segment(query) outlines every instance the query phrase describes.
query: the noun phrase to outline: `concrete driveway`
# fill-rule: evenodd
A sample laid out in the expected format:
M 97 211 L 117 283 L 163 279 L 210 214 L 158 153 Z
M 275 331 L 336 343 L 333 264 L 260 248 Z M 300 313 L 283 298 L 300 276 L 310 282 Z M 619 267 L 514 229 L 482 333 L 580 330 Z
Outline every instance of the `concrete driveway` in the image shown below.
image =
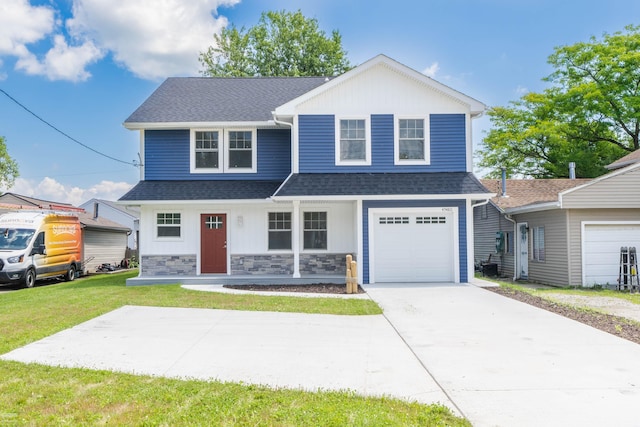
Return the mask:
M 552 313 L 527 305 L 470 285 L 389 285 L 367 287 L 368 294 L 383 307 L 386 317 L 460 412 L 476 426 L 640 426 L 640 346 L 630 342 Z
M 442 403 L 468 418 L 474 426 L 640 426 L 640 346 L 576 322 L 470 285 L 407 285 L 367 286 L 368 295 L 384 308 L 384 316 L 345 316 L 126 306 L 1 356 L 1 359 L 185 378 L 213 379 L 315 390 L 322 389 L 350 389 L 365 395 L 385 395 L 427 403 Z M 223 290 L 219 285 L 207 290 Z

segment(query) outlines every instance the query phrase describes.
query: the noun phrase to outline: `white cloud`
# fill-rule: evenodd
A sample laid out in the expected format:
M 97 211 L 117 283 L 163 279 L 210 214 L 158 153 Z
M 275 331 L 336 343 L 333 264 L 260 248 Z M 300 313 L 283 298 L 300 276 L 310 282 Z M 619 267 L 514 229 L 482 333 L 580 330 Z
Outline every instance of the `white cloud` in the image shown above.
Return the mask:
M 90 77 L 90 73 L 86 71 L 86 67 L 100 59 L 104 54 L 90 40 L 79 46 L 69 46 L 62 35 L 56 35 L 54 38 L 54 46 L 50 49 L 41 61 L 34 54 L 29 54 L 19 59 L 16 64 L 16 69 L 20 69 L 32 75 L 43 75 L 52 80 L 85 81 Z
M 55 24 L 54 10 L 47 6 L 32 6 L 28 0 L 3 0 L 0 3 L 0 55 L 9 55 L 21 57 L 27 54 L 27 50 L 26 45 L 44 39 L 47 35 L 53 31 Z
M 134 185 L 124 182 L 116 182 L 103 180 L 99 183 L 88 188 L 70 187 L 64 185 L 52 178 L 46 177 L 39 182 L 32 181 L 20 178 L 16 179 L 14 186 L 6 191 L 26 196 L 37 198 L 53 202 L 64 203 L 68 203 L 77 206 L 92 198 L 96 198 L 108 200 L 116 200 L 126 193 Z
M 429 77 L 434 78 L 435 78 L 436 75 L 440 68 L 438 62 L 435 62 L 423 70 L 422 73 Z
M 155 79 L 173 75 L 196 75 L 199 69 L 198 55 L 213 43 L 213 33 L 219 33 L 227 23 L 227 19 L 221 16 L 213 17 L 219 6 L 236 4 L 241 0 L 202 0 L 187 2 L 180 0 L 129 0 L 125 2 L 114 2 L 110 0 L 75 0 L 73 7 L 73 18 L 67 21 L 68 28 L 75 37 L 93 39 L 97 46 L 112 52 L 115 60 L 135 74 L 143 78 Z
M 527 87 L 521 86 L 519 85 L 516 89 L 515 91 L 517 95 L 521 96 L 526 94 L 530 91 L 529 90 Z
M 200 67 L 197 56 L 213 43 L 213 34 L 220 32 L 228 23 L 225 17 L 217 15 L 217 7 L 235 5 L 241 0 L 199 0 L 188 2 L 181 0 L 130 0 L 123 2 L 114 2 L 110 0 L 73 0 L 72 15 L 65 23 L 55 18 L 62 13 L 49 6 L 32 6 L 28 0 L 1 0 L 0 5 L 0 56 L 17 57 L 16 68 L 32 75 L 42 75 L 52 80 L 82 81 L 90 77 L 87 67 L 111 52 L 115 61 L 141 78 L 158 79 L 173 75 L 196 75 Z M 48 52 L 40 54 L 30 50 L 31 44 L 49 39 L 52 45 Z

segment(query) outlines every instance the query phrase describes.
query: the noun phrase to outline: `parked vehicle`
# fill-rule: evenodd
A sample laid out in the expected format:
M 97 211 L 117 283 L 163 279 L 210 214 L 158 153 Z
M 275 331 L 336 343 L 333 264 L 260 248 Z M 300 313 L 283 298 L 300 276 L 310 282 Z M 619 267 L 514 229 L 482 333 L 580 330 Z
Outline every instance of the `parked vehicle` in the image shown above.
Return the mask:
M 37 279 L 63 277 L 66 281 L 74 280 L 77 274 L 82 271 L 82 247 L 81 226 L 77 216 L 69 213 L 38 211 L 11 212 L 0 216 L 0 284 L 11 284 L 20 283 L 27 287 L 33 287 Z

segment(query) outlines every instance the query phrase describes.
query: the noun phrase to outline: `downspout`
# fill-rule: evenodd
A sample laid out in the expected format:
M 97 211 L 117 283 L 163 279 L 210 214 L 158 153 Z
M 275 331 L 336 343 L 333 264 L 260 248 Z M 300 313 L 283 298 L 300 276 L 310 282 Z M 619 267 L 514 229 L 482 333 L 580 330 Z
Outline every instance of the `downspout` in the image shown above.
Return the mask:
M 300 270 L 299 227 L 300 222 L 299 218 L 300 214 L 300 200 L 293 200 L 292 235 L 292 246 L 294 258 L 293 263 L 293 267 L 294 269 L 292 278 L 301 278 Z M 291 131 L 291 171 L 289 175 L 276 191 L 275 195 L 282 187 L 294 174 L 293 165 L 295 152 L 294 148 L 293 131 L 293 123 L 290 123 L 276 119 L 276 113 L 272 111 L 272 115 L 274 123 L 279 125 L 288 126 Z
M 475 216 L 473 209 L 477 207 L 487 205 L 491 199 L 487 199 L 483 201 L 476 204 L 472 204 L 471 206 L 472 210 L 471 219 L 472 217 L 472 223 L 474 222 L 473 219 Z M 475 236 L 472 237 L 474 237 L 473 242 L 474 243 L 472 247 L 473 249 L 473 253 L 471 254 L 467 254 L 472 255 L 470 259 L 467 264 L 468 264 L 467 270 L 469 270 L 471 267 L 470 263 L 473 263 L 475 266 Z M 473 271 L 472 277 L 467 277 L 470 283 L 473 276 L 474 278 L 475 276 L 475 268 L 471 270 Z M 475 234 L 475 224 L 473 224 L 473 228 L 472 235 Z

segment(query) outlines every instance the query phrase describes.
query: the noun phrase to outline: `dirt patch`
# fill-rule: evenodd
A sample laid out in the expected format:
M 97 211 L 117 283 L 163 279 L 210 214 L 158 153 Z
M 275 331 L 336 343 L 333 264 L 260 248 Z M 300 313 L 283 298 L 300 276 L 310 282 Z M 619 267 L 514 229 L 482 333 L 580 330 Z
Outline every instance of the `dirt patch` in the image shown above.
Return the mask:
M 574 307 L 564 304 L 552 301 L 521 291 L 508 288 L 498 287 L 490 287 L 485 289 L 499 294 L 546 310 L 580 322 L 600 330 L 607 332 L 635 343 L 640 344 L 640 323 L 634 322 L 626 318 L 607 314 L 598 313 L 594 311 Z
M 231 289 L 253 291 L 278 292 L 291 292 L 335 294 L 347 294 L 346 289 L 346 284 L 320 284 L 298 285 L 223 285 L 223 287 Z M 365 293 L 365 291 L 360 287 L 358 287 L 358 293 Z

